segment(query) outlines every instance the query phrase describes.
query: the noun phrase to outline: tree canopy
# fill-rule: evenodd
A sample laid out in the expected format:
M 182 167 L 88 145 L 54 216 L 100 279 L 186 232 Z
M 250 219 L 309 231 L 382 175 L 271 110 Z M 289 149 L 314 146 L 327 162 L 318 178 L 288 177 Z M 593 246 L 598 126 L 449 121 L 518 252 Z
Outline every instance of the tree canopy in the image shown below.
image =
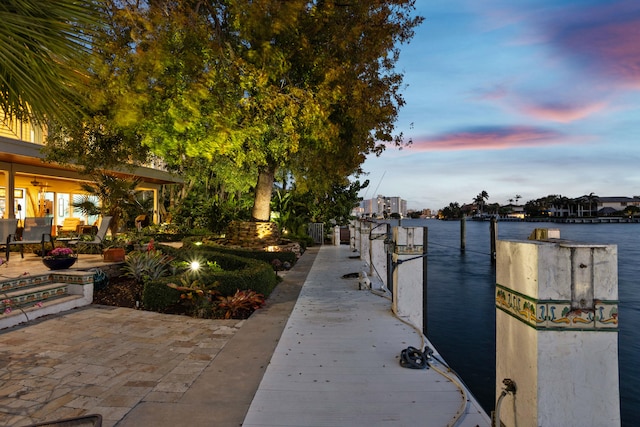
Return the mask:
M 146 149 L 164 158 L 169 164 L 180 165 L 189 158 L 204 158 L 213 165 L 225 164 L 254 177 L 255 198 L 252 216 L 259 220 L 267 220 L 275 175 L 283 171 L 294 178 L 297 191 L 331 192 L 335 185 L 344 186 L 349 176 L 357 172 L 368 153 L 380 154 L 387 144 L 403 145 L 402 134 L 394 134 L 394 122 L 404 101 L 401 95 L 402 75 L 394 69 L 399 53 L 399 44 L 408 42 L 422 18 L 413 16 L 414 0 L 373 0 L 365 2 L 250 0 L 173 1 L 165 0 L 108 0 L 106 30 L 96 40 L 96 55 L 90 71 L 93 83 L 86 113 L 90 118 L 51 137 L 52 154 L 59 159 L 73 147 L 79 160 L 92 165 L 87 159 L 116 148 L 123 157 L 144 156 Z M 105 162 L 116 157 L 105 155 L 99 160 Z M 93 144 L 93 152 L 80 148 Z

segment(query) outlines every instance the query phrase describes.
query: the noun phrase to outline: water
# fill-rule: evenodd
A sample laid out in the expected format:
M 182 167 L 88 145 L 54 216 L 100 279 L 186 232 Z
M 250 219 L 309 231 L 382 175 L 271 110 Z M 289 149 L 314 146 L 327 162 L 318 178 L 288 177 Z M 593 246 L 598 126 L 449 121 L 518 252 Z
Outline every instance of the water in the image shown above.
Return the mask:
M 428 226 L 428 302 L 427 335 L 445 359 L 462 378 L 488 414 L 495 407 L 495 305 L 494 296 L 495 274 L 490 255 L 490 222 L 466 221 L 466 253 L 460 254 L 460 223 L 454 221 L 420 220 L 403 220 L 403 226 Z M 535 228 L 559 228 L 561 238 L 579 242 L 609 244 L 618 245 L 619 293 L 619 366 L 622 426 L 634 426 L 640 418 L 640 366 L 637 362 L 640 346 L 640 224 L 568 224 L 513 222 L 498 222 L 498 238 L 502 240 L 526 239 Z

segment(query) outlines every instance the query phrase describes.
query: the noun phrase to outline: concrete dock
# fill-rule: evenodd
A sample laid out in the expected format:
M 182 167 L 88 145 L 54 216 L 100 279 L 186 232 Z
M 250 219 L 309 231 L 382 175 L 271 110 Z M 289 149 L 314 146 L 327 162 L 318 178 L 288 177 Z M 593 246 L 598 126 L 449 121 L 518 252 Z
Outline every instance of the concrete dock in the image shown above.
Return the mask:
M 308 250 L 271 295 L 266 306 L 244 321 L 194 319 L 126 309 L 91 306 L 0 331 L 0 425 L 26 426 L 33 423 L 97 413 L 102 415 L 103 426 L 236 426 L 490 426 L 490 420 L 470 394 L 445 367 L 435 362 L 431 370 L 404 369 L 399 363 L 400 352 L 409 346 L 422 347 L 422 337 L 411 327 L 393 315 L 389 298 L 358 288 L 357 280 L 342 277 L 361 270 L 362 264 L 346 246 L 325 246 Z

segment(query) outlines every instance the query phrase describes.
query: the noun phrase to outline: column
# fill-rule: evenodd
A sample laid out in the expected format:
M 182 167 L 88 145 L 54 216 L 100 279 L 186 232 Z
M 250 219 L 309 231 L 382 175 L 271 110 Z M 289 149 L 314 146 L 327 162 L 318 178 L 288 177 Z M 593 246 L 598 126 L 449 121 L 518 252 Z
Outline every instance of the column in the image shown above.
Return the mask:
M 399 316 L 407 319 L 412 324 L 424 332 L 424 288 L 426 281 L 426 269 L 424 265 L 426 261 L 424 256 L 427 246 L 424 241 L 426 234 L 422 227 L 399 227 L 393 227 L 394 251 L 393 256 L 393 276 L 392 291 L 393 295 L 392 310 Z
M 555 241 L 498 241 L 495 299 L 496 307 L 496 402 L 501 401 L 501 405 L 496 405 L 496 416 L 506 426 L 530 427 L 545 426 L 582 427 L 586 425 L 615 426 L 620 424 L 618 369 L 618 318 L 617 247 L 613 245 L 581 244 L 559 240 Z M 500 398 L 505 378 L 511 380 L 516 390 Z

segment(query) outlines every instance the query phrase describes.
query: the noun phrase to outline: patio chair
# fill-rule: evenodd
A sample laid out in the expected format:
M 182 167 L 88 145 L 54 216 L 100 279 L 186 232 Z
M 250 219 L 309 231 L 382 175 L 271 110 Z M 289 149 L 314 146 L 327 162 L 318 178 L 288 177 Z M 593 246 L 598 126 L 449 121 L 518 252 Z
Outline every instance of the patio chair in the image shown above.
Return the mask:
M 59 237 L 67 235 L 77 235 L 79 227 L 80 226 L 84 225 L 84 220 L 83 222 L 80 218 L 68 217 L 63 219 L 64 220 L 62 225 L 57 226 L 57 232 Z
M 84 245 L 103 247 L 103 242 L 107 233 L 112 218 L 113 217 L 109 216 L 102 217 L 100 225 L 97 232 L 93 237 L 93 240 L 71 240 L 66 242 L 67 245 L 72 246 Z
M 9 250 L 8 241 L 11 235 L 16 233 L 18 221 L 17 219 L 0 219 L 0 247 L 4 246 L 7 253 L 6 257 L 7 261 L 9 256 L 8 254 Z
M 54 245 L 54 239 L 52 236 L 52 217 L 31 217 L 24 220 L 24 227 L 21 238 L 18 237 L 16 232 L 10 234 L 7 240 L 7 261 L 9 260 L 10 250 L 10 246 L 19 246 L 20 248 L 21 257 L 24 258 L 24 246 L 26 245 L 41 244 L 41 251 L 40 256 L 45 257 L 45 243 L 49 242 L 53 250 Z

